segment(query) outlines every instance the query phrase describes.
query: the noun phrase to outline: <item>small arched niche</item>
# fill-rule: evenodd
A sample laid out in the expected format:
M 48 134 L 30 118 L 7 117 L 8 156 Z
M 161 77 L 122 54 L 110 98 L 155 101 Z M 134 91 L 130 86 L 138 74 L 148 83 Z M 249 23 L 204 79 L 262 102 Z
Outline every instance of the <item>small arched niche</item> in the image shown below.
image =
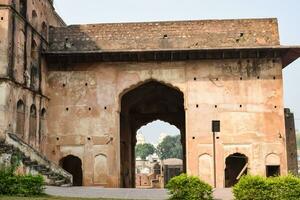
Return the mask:
M 198 169 L 199 177 L 204 181 L 212 185 L 213 185 L 213 163 L 212 156 L 211 156 L 208 154 L 202 154 L 204 155 L 200 155 L 198 161 Z
M 25 105 L 23 101 L 21 100 L 20 99 L 17 103 L 17 112 L 16 129 L 16 133 L 20 138 L 24 138 L 24 132 L 25 116 Z
M 94 184 L 100 185 L 104 185 L 107 184 L 108 172 L 107 156 L 103 154 L 98 154 L 100 155 L 95 156 L 94 169 Z
M 36 29 L 38 28 L 38 16 L 36 11 L 34 9 L 32 12 L 32 21 L 31 22 L 33 27 Z
M 40 113 L 40 125 L 39 136 L 38 140 L 39 138 L 39 144 L 41 144 L 42 139 L 45 135 L 46 129 L 46 110 L 47 109 L 43 108 Z
M 33 103 L 30 108 L 30 112 L 29 129 L 29 145 L 30 143 L 33 147 L 35 145 L 36 141 L 37 125 L 37 114 L 36 107 Z
M 266 162 L 265 160 L 266 164 L 265 164 L 266 166 L 266 175 L 267 177 L 278 176 L 280 175 L 280 158 L 277 154 L 273 153 L 270 154 L 266 156 Z

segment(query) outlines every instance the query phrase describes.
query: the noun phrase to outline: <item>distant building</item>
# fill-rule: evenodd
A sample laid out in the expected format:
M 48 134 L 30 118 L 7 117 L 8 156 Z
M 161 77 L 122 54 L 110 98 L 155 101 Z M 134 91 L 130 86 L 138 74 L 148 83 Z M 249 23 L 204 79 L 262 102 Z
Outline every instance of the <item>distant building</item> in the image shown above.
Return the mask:
M 141 133 L 137 133 L 136 139 L 137 141 L 136 145 L 137 143 L 137 145 L 141 144 L 145 144 L 145 138 L 143 134 Z

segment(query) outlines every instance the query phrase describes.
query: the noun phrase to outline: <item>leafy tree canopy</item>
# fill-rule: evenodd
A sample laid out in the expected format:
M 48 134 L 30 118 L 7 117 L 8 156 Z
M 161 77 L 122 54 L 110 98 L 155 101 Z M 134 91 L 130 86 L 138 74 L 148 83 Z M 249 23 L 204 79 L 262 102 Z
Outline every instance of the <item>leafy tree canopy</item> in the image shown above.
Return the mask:
M 135 153 L 136 157 L 139 157 L 144 160 L 147 156 L 151 155 L 156 151 L 155 147 L 151 144 L 147 143 L 143 144 L 140 144 L 136 145 L 135 149 Z
M 182 159 L 183 156 L 181 140 L 181 135 L 177 135 L 175 136 L 169 136 L 165 137 L 163 141 L 159 144 L 157 148 L 157 152 L 159 156 L 162 160 L 170 158 L 175 158 Z

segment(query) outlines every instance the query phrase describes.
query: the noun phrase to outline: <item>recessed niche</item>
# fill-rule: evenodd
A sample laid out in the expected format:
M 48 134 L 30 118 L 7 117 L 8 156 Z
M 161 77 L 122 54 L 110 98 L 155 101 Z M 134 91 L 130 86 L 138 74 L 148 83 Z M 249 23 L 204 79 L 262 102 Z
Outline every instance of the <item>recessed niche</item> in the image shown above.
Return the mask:
M 69 108 L 67 106 L 66 111 L 69 111 Z

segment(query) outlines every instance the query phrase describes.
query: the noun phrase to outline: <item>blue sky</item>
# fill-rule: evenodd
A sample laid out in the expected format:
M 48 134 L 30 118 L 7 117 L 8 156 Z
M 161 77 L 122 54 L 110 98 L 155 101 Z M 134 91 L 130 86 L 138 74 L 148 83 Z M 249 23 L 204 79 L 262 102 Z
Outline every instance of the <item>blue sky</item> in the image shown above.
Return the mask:
M 282 45 L 300 45 L 300 0 L 257 0 L 245 1 L 239 0 L 179 0 L 92 0 L 55 0 L 54 4 L 57 11 L 68 24 L 100 23 L 115 22 L 129 22 L 152 21 L 189 20 L 212 19 L 257 18 L 273 17 L 278 18 L 279 22 L 280 37 Z M 296 122 L 296 126 L 300 131 L 300 59 L 283 70 L 284 76 L 284 96 L 285 106 L 291 109 L 295 114 Z M 155 123 L 143 129 L 147 140 L 154 141 L 161 132 L 169 132 L 175 134 L 177 130 L 175 128 L 163 123 Z

